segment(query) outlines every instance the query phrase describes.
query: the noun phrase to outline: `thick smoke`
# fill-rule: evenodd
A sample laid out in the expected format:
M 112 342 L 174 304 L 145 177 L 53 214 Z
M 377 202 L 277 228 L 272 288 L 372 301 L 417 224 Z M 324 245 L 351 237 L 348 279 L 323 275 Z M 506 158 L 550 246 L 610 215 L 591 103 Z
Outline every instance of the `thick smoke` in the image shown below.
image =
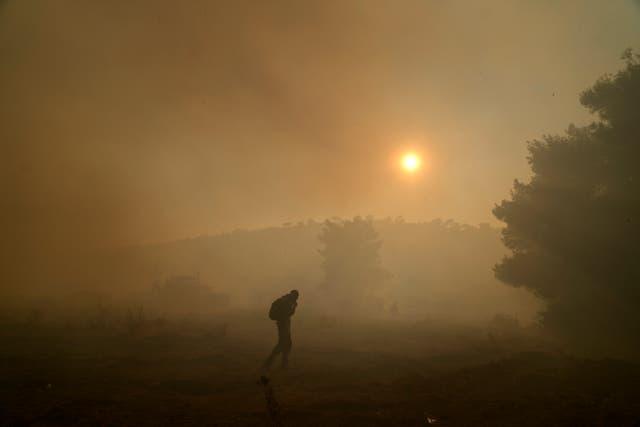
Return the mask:
M 544 129 L 561 129 L 570 117 L 583 118 L 575 105 L 575 94 L 616 61 L 621 41 L 638 35 L 636 19 L 621 6 L 604 7 L 598 2 L 580 3 L 581 8 L 496 1 L 473 6 L 454 3 L 410 1 L 397 6 L 387 2 L 262 2 L 138 1 L 124 3 L 73 1 L 63 3 L 6 1 L 0 10 L 0 89 L 2 93 L 0 137 L 3 143 L 0 189 L 1 223 L 7 237 L 1 245 L 10 288 L 29 282 L 51 287 L 51 274 L 81 268 L 88 249 L 116 244 L 157 241 L 304 219 L 369 214 L 424 219 L 449 216 L 465 222 L 491 221 L 490 208 L 504 194 L 513 177 L 527 174 L 522 141 Z M 419 145 L 429 156 L 428 178 L 422 184 L 408 183 L 393 170 L 394 155 L 405 145 Z M 562 19 L 539 32 L 539 18 L 551 11 Z M 602 20 L 616 21 L 616 32 L 601 32 Z

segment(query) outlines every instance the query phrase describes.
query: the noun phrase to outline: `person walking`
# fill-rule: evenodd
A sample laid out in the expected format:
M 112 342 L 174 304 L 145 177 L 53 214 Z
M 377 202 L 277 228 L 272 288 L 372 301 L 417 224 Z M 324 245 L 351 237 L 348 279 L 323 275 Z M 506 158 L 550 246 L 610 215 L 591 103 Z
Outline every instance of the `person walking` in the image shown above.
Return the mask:
M 269 311 L 269 318 L 277 322 L 278 337 L 278 341 L 270 354 L 264 363 L 264 368 L 269 368 L 277 355 L 282 353 L 282 368 L 287 370 L 289 355 L 292 347 L 291 332 L 291 318 L 294 314 L 297 306 L 297 301 L 300 293 L 294 289 L 289 293 L 280 297 L 273 302 Z

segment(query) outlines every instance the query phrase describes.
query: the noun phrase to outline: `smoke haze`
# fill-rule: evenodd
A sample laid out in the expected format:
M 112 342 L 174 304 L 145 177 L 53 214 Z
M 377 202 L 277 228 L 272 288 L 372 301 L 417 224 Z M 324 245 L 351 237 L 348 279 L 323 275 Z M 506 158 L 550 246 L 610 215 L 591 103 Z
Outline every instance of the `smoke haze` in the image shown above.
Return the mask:
M 383 2 L 185 2 L 123 2 L 71 1 L 7 1 L 0 10 L 0 90 L 2 94 L 0 137 L 3 145 L 1 223 L 7 234 L 4 259 L 17 278 L 47 268 L 76 268 L 85 249 L 120 244 L 153 242 L 292 221 L 354 215 L 402 216 L 414 220 L 449 218 L 468 223 L 493 222 L 490 209 L 507 192 L 513 178 L 527 176 L 524 141 L 546 131 L 559 131 L 569 123 L 591 120 L 577 105 L 577 94 L 601 74 L 616 68 L 621 51 L 639 38 L 638 14 L 632 2 L 603 3 L 598 1 L 538 2 L 493 1 L 480 3 L 427 1 Z M 418 148 L 427 161 L 423 179 L 409 180 L 397 172 L 396 157 L 406 148 Z
M 640 425 L 640 175 L 640 0 L 273 0 L 0 0 L 0 411 L 0 425 L 162 425 L 537 426 Z

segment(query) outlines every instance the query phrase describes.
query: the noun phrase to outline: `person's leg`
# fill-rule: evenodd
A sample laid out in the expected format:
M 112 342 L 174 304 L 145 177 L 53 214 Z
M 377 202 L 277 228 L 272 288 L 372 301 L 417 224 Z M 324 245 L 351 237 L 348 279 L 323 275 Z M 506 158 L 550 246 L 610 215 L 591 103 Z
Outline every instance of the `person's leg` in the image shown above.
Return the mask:
M 274 359 L 282 350 L 280 344 L 276 344 L 272 351 L 265 361 L 263 365 L 266 368 L 270 367 Z
M 272 363 L 275 357 L 281 352 L 282 352 L 281 333 L 281 326 L 279 321 L 278 324 L 278 342 L 275 346 L 270 354 L 265 361 L 263 365 L 264 368 L 269 368 Z
M 289 339 L 288 345 L 285 346 L 282 350 L 282 368 L 287 370 L 288 366 L 288 362 L 289 356 L 291 349 L 291 340 Z
M 282 334 L 280 341 L 280 346 L 282 353 L 282 368 L 287 370 L 288 366 L 289 355 L 292 347 L 292 343 L 290 331 L 289 329 Z

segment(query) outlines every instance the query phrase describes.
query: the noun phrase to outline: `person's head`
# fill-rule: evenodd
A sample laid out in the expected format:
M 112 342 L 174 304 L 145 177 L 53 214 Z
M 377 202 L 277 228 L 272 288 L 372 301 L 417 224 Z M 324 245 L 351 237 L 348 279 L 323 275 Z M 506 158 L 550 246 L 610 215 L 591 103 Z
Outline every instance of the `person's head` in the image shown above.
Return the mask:
M 298 299 L 299 293 L 296 289 L 293 289 L 289 294 L 290 298 L 292 298 L 295 302 Z

